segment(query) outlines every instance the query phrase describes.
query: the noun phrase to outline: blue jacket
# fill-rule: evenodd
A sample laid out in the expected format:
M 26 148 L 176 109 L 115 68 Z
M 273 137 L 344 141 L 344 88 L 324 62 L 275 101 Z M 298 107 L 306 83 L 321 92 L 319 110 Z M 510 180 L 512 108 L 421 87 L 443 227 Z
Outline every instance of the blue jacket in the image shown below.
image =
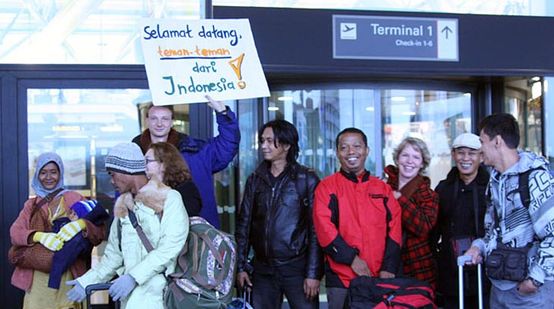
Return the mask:
M 236 116 L 227 106 L 226 114 L 220 113 L 216 113 L 216 119 L 218 126 L 218 136 L 206 140 L 196 139 L 172 129 L 169 134 L 168 142 L 174 144 L 182 154 L 190 169 L 193 180 L 199 190 L 202 200 L 202 207 L 200 215 L 218 229 L 220 226 L 214 189 L 213 174 L 225 169 L 238 152 L 240 140 L 240 132 Z M 144 154 L 148 149 L 151 142 L 149 130 L 145 130 L 142 134 L 135 137 L 132 142 L 139 144 Z
M 89 240 L 85 238 L 82 232 L 80 232 L 71 239 L 63 244 L 65 245 L 60 250 L 55 252 L 52 259 L 52 265 L 49 277 L 48 287 L 55 289 L 59 289 L 62 275 L 77 259 L 80 255 L 90 258 L 91 253 L 93 246 Z M 85 219 L 98 226 L 108 220 L 109 216 L 105 209 L 99 204 L 92 209 L 93 210 L 82 218 Z M 53 232 L 59 232 L 62 226 L 70 222 L 69 218 L 63 217 L 53 221 Z

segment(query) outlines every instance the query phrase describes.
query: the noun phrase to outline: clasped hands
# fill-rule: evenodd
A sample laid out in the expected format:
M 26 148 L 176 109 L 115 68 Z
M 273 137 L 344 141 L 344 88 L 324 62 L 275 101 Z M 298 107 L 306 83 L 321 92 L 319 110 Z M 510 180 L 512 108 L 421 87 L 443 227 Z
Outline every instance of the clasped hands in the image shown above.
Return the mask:
M 366 262 L 357 255 L 356 255 L 351 265 L 352 269 L 356 275 L 361 276 L 365 275 L 366 276 L 371 276 L 371 272 Z M 394 274 L 383 270 L 379 272 L 379 278 L 394 278 L 395 276 Z

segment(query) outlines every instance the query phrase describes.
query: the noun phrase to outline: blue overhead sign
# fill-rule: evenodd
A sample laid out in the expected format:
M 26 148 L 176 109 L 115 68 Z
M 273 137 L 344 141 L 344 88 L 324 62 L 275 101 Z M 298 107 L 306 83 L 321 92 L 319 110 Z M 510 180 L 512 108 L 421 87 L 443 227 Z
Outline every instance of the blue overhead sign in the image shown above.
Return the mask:
M 444 61 L 459 61 L 458 42 L 458 20 L 447 18 L 427 18 L 405 17 L 370 16 L 333 15 L 333 57 L 337 59 L 366 59 L 399 60 Z

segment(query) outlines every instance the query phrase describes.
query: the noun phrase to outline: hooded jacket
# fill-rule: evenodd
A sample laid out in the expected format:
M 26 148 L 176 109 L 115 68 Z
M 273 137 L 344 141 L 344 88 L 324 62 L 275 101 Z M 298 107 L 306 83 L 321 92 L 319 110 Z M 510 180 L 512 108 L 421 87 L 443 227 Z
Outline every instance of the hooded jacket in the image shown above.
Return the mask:
M 504 244 L 510 247 L 523 247 L 530 243 L 534 244 L 529 252 L 530 264 L 529 262 L 528 276 L 542 283 L 546 280 L 554 281 L 554 182 L 548 168 L 548 162 L 542 157 L 530 152 L 520 152 L 518 162 L 503 173 L 491 169 L 489 188 L 491 201 L 485 216 L 485 226 L 486 232 L 484 238 L 475 240 L 472 244 L 479 248 L 486 258 L 497 245 L 497 235 Z M 528 210 L 522 203 L 519 192 L 519 175 L 531 169 L 535 169 L 529 176 L 529 184 L 530 202 Z M 498 289 L 507 290 L 515 287 L 518 282 L 502 280 L 490 280 Z M 498 218 L 498 229 L 497 231 L 494 218 Z
M 84 275 L 77 279 L 80 285 L 84 287 L 91 284 L 110 281 L 120 271 L 124 274 L 130 274 L 135 280 L 137 285 L 127 298 L 122 301 L 122 308 L 144 309 L 163 309 L 163 290 L 167 284 L 164 274 L 172 273 L 175 269 L 176 259 L 184 244 L 189 230 L 189 221 L 180 194 L 159 182 L 151 181 L 141 188 L 134 199 L 131 193 L 124 193 L 118 198 L 114 207 L 115 219 L 111 226 L 107 245 L 100 262 Z M 133 210 L 141 227 L 154 248 L 149 254 L 131 223 L 128 214 L 129 209 Z M 121 224 L 121 239 L 118 235 L 118 220 Z
M 319 181 L 314 171 L 295 163 L 288 165 L 273 187 L 269 178 L 269 170 L 267 162 L 263 162 L 247 180 L 244 196 L 242 201 L 235 234 L 238 247 L 238 272 L 247 271 L 248 253 L 251 245 L 254 250 L 254 261 L 271 266 L 279 266 L 304 259 L 305 262 L 304 278 L 316 279 L 320 280 L 323 272 L 322 257 L 321 250 L 318 245 L 312 221 L 313 199 L 315 188 Z
M 219 217 L 214 193 L 213 174 L 225 169 L 235 156 L 238 151 L 240 140 L 240 132 L 237 120 L 235 115 L 228 107 L 225 113 L 216 113 L 216 119 L 218 126 L 218 136 L 206 140 L 196 139 L 172 129 L 170 131 L 167 142 L 173 144 L 181 153 L 188 165 L 191 172 L 192 178 L 200 193 L 202 201 L 202 207 L 199 214 L 214 226 L 219 229 Z M 141 134 L 135 137 L 132 141 L 140 146 L 144 154 L 151 144 L 150 133 L 148 129 Z

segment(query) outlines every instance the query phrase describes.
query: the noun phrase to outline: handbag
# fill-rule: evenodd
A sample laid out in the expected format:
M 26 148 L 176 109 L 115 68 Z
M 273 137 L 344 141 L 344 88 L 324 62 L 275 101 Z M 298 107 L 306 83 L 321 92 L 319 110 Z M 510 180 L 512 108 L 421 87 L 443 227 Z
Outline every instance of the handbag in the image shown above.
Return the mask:
M 12 245 L 8 252 L 8 259 L 11 264 L 18 267 L 32 269 L 47 273 L 50 272 L 52 264 L 52 258 L 55 253 L 38 243 L 34 243 L 29 246 L 24 246 Z M 39 202 L 37 203 L 35 198 L 29 224 L 29 229 L 40 231 L 49 231 L 50 227 L 49 226 L 48 219 L 39 210 L 43 205 L 52 201 L 63 189 L 59 188 L 49 194 Z
M 497 248 L 492 250 L 485 260 L 485 267 L 488 277 L 497 280 L 508 280 L 518 282 L 525 280 L 527 278 L 528 268 L 528 252 L 533 244 L 531 243 L 523 247 L 508 247 L 503 243 L 500 235 L 500 231 L 498 231 L 496 240 L 497 242 Z M 498 230 L 499 226 L 498 217 L 495 210 L 494 212 L 494 228 Z
M 503 244 L 499 243 L 499 246 L 490 253 L 485 262 L 486 270 L 488 276 L 493 279 L 502 280 L 507 280 L 519 282 L 524 280 L 527 278 L 528 266 L 528 252 L 531 246 L 529 245 L 524 247 L 516 248 L 507 247 Z

